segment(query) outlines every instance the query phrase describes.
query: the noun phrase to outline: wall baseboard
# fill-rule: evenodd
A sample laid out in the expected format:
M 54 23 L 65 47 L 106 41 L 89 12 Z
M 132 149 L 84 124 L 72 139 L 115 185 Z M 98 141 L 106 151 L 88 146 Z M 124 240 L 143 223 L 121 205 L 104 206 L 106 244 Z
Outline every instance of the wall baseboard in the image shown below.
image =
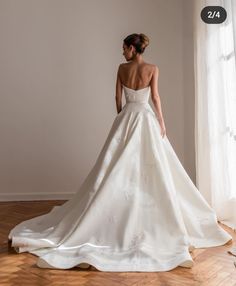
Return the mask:
M 74 194 L 75 193 L 36 193 L 32 194 L 26 193 L 13 193 L 9 194 L 5 193 L 0 193 L 0 202 L 13 201 L 32 201 L 51 200 L 67 200 L 71 198 Z

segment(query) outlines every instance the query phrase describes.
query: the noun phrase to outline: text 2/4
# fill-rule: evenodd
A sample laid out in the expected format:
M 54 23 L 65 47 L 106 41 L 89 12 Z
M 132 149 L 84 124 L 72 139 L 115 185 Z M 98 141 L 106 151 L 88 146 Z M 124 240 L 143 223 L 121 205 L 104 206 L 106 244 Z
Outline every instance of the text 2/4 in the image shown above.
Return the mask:
M 218 11 L 208 11 L 207 15 L 208 13 L 208 18 L 212 18 L 216 17 L 220 18 L 220 12 Z
M 226 20 L 227 14 L 226 10 L 223 7 L 219 6 L 207 6 L 203 8 L 201 12 L 201 18 L 205 23 L 210 24 L 217 24 L 222 23 Z

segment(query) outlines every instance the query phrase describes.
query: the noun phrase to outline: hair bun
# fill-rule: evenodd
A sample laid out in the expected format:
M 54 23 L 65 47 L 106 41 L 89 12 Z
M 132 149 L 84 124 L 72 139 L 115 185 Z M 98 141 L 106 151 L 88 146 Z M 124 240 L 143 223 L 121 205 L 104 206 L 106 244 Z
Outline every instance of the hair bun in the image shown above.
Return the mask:
M 124 42 L 124 44 L 128 46 L 133 45 L 137 53 L 138 53 L 142 54 L 147 46 L 149 45 L 149 37 L 142 33 L 134 33 L 129 35 L 123 40 Z
M 142 43 L 142 47 L 145 49 L 149 44 L 149 39 L 145 34 L 141 33 L 139 34 L 140 40 Z

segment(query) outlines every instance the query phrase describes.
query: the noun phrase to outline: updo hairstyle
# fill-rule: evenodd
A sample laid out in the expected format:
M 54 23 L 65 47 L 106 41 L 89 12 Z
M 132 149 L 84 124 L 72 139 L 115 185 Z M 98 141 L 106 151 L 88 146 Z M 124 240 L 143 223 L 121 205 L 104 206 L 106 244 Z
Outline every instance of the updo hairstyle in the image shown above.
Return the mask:
M 142 33 L 138 34 L 136 33 L 134 33 L 129 35 L 124 39 L 124 43 L 129 47 L 131 45 L 133 45 L 135 48 L 137 53 L 138 53 L 142 54 L 145 50 L 145 49 L 149 44 L 149 39 L 146 35 Z

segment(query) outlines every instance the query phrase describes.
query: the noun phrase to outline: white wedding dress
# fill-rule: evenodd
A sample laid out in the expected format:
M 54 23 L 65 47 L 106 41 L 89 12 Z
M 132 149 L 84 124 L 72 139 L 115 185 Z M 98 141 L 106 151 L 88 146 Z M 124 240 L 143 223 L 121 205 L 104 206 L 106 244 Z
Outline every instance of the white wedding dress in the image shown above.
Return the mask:
M 192 267 L 194 263 L 190 251 L 195 248 L 205 248 L 223 245 L 233 238 L 218 224 L 215 212 L 208 204 L 193 183 L 178 159 L 167 137 L 161 137 L 159 124 L 156 116 L 148 101 L 151 93 L 150 86 L 137 90 L 123 86 L 126 102 L 122 110 L 115 118 L 109 133 L 95 164 L 74 196 L 62 205 L 53 207 L 49 213 L 21 222 L 10 231 L 8 239 L 12 239 L 12 246 L 18 253 L 29 252 L 37 256 L 37 266 L 43 268 L 68 269 L 77 266 L 81 263 L 88 263 L 102 271 L 138 271 L 142 272 L 167 271 L 179 266 L 186 267 Z

